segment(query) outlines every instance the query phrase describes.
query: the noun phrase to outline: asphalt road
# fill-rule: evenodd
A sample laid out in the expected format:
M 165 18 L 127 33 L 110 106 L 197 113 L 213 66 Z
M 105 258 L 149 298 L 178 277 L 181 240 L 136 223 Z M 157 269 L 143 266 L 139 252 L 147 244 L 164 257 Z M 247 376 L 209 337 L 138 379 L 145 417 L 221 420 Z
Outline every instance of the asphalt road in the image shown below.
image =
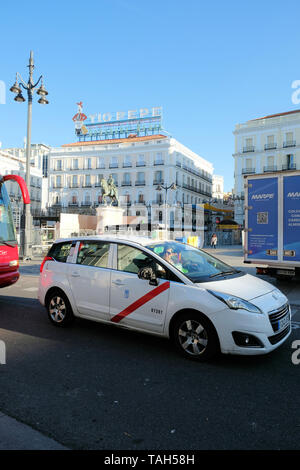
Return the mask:
M 123 330 L 110 326 L 79 320 L 69 329 L 60 329 L 51 325 L 44 310 L 37 301 L 38 265 L 31 265 L 21 267 L 21 280 L 14 286 L 1 290 L 0 305 L 0 339 L 6 342 L 6 365 L 0 365 L 0 411 L 15 418 L 72 449 L 142 450 L 263 449 L 299 449 L 300 435 L 300 410 L 299 387 L 300 366 L 292 363 L 292 342 L 300 337 L 300 283 L 276 283 L 292 300 L 294 328 L 292 334 L 285 344 L 270 355 L 257 357 L 221 356 L 209 363 L 199 364 L 181 357 L 167 340 Z M 237 266 L 242 264 L 237 251 L 217 250 L 216 255 Z M 253 271 L 252 267 L 243 265 L 243 269 Z

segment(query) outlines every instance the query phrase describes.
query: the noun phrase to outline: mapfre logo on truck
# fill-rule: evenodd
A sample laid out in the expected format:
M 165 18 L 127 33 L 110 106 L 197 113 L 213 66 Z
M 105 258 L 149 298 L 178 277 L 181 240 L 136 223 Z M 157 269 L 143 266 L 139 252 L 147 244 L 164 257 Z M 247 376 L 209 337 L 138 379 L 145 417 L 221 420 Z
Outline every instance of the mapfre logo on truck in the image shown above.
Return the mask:
M 266 194 L 262 193 L 264 194 L 253 194 L 251 198 L 253 200 L 269 200 L 274 198 L 274 193 L 264 193 Z
M 288 198 L 294 198 L 292 199 L 300 198 L 300 192 L 289 192 L 287 195 Z

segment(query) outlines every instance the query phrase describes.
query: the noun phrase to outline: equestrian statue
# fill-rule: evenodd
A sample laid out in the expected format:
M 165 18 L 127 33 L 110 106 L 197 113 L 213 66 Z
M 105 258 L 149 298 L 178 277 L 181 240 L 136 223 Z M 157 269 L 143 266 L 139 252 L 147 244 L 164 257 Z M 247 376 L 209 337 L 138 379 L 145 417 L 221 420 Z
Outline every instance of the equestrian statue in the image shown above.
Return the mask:
M 104 178 L 101 179 L 102 194 L 102 198 L 105 205 L 107 205 L 107 199 L 105 198 L 109 197 L 110 199 L 110 205 L 111 205 L 116 202 L 117 204 L 115 205 L 119 205 L 118 192 L 118 191 L 113 178 L 110 174 L 108 180 Z

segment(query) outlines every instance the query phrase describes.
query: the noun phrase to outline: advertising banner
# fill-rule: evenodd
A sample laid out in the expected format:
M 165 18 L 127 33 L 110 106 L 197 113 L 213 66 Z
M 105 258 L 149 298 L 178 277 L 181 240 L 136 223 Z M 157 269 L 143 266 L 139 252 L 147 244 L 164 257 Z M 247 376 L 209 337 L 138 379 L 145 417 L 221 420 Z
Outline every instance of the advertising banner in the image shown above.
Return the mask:
M 300 261 L 300 174 L 295 176 L 287 176 L 283 178 L 283 199 L 284 203 L 283 216 L 283 260 L 290 261 Z
M 248 242 L 248 259 L 278 260 L 278 182 L 277 178 L 262 178 L 260 179 L 248 179 L 249 186 L 248 191 L 248 227 L 251 227 L 251 231 L 247 232 Z

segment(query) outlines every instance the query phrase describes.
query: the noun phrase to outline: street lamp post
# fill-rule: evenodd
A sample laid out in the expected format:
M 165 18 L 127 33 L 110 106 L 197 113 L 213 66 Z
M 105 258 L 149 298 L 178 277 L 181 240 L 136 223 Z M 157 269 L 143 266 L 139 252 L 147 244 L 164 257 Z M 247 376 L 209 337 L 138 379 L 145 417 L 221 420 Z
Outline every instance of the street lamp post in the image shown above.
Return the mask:
M 168 186 L 164 186 L 160 184 L 156 187 L 157 192 L 158 191 L 165 190 L 165 200 L 164 204 L 165 208 L 165 239 L 169 238 L 168 237 L 167 217 L 167 193 L 169 189 L 174 190 L 178 189 L 177 188 L 175 183 L 173 183 Z
M 47 104 L 49 103 L 45 97 L 49 94 L 44 87 L 43 82 L 43 76 L 41 75 L 36 83 L 34 83 L 33 78 L 34 63 L 33 58 L 33 50 L 30 54 L 28 69 L 29 67 L 29 78 L 27 83 L 25 83 L 20 74 L 16 73 L 16 80 L 14 85 L 10 89 L 10 91 L 16 94 L 15 101 L 20 102 L 25 102 L 20 86 L 27 91 L 28 102 L 27 121 L 27 132 L 26 155 L 26 184 L 29 191 L 30 187 L 30 175 L 31 153 L 31 138 L 32 116 L 32 104 L 33 94 L 39 82 L 42 82 L 36 93 L 41 97 L 38 101 L 39 104 Z M 30 242 L 31 224 L 30 204 L 26 204 L 24 209 L 25 217 L 25 232 L 23 242 L 23 258 L 29 258 L 31 254 Z

